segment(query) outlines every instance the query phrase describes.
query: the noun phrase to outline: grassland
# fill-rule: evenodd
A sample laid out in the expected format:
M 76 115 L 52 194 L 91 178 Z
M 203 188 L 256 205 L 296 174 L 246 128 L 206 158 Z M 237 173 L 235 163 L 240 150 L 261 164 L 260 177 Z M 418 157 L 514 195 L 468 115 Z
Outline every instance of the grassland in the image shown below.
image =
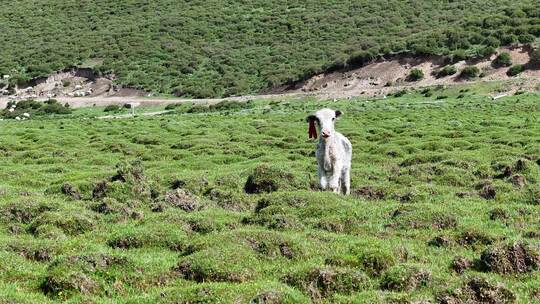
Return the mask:
M 0 303 L 235 303 L 307 303 L 313 301 L 340 303 L 411 303 L 422 300 L 432 303 L 525 303 L 539 300 L 540 268 L 540 107 L 538 94 L 523 94 L 491 100 L 477 87 L 412 92 L 388 99 L 331 101 L 305 100 L 253 101 L 244 105 L 225 104 L 211 108 L 185 105 L 177 107 L 172 114 L 131 119 L 99 120 L 93 116 L 109 114 L 98 108 L 75 110 L 70 114 L 38 117 L 27 121 L 0 120 Z M 306 114 L 324 106 L 345 111 L 336 127 L 353 142 L 352 196 L 346 197 L 316 190 L 314 143 L 307 139 Z M 245 189 L 261 191 L 257 194 L 245 194 Z
M 353 1 L 304 1 L 292 3 L 278 0 L 236 1 L 178 1 L 164 0 L 152 1 L 132 0 L 110 1 L 106 0 L 86 1 L 71 0 L 59 1 L 41 1 L 19 0 L 0 7 L 0 19 L 2 23 L 0 55 L 0 75 L 10 74 L 12 84 L 74 66 L 92 67 L 101 72 L 116 74 L 118 83 L 150 92 L 200 98 L 255 93 L 265 89 L 305 78 L 319 72 L 368 61 L 378 56 L 404 52 L 414 55 L 438 54 L 457 59 L 486 56 L 492 53 L 496 47 L 517 42 L 528 43 L 535 42 L 540 36 L 540 3 L 534 0 L 399 1 L 366 0 L 360 3 Z

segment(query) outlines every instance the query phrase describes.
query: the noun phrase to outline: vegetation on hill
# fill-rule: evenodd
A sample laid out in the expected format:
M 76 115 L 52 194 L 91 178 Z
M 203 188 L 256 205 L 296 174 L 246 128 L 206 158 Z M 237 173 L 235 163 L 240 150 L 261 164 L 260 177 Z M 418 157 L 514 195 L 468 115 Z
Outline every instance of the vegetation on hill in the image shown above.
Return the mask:
M 22 118 L 27 118 L 35 116 L 49 116 L 55 114 L 68 114 L 72 112 L 68 104 L 63 105 L 54 99 L 50 99 L 43 102 L 39 102 L 34 100 L 24 100 L 17 102 L 13 101 L 8 102 L 6 108 L 0 111 L 0 117 L 2 118 L 13 119 L 17 117 Z
M 195 97 L 223 96 L 258 92 L 267 88 L 302 79 L 319 72 L 367 61 L 381 54 L 408 52 L 416 55 L 433 54 L 446 54 L 455 59 L 492 54 L 495 47 L 520 41 L 529 42 L 540 36 L 540 5 L 538 1 L 526 0 L 407 1 L 304 1 L 293 3 L 285 1 L 152 1 L 80 1 L 74 0 L 41 2 L 21 0 L 0 8 L 0 19 L 2 23 L 0 55 L 0 74 L 12 74 L 11 82 L 20 82 L 74 65 L 91 66 L 104 73 L 115 73 L 120 84 L 155 92 Z
M 103 108 L 75 109 L 73 113 L 50 119 L 0 121 L 0 300 L 7 303 L 313 303 L 528 303 L 539 299 L 540 261 L 540 107 L 537 94 L 526 93 L 492 100 L 477 93 L 482 90 L 499 91 L 506 89 L 499 84 L 492 83 L 467 87 L 431 87 L 432 98 L 411 91 L 387 99 L 328 101 L 304 100 L 254 101 L 248 104 L 227 102 L 210 107 L 187 105 L 171 108 L 173 114 L 132 119 L 91 119 L 95 115 L 104 115 Z M 308 140 L 306 115 L 323 107 L 332 107 L 345 112 L 335 125 L 354 145 L 351 197 L 317 191 L 315 142 Z

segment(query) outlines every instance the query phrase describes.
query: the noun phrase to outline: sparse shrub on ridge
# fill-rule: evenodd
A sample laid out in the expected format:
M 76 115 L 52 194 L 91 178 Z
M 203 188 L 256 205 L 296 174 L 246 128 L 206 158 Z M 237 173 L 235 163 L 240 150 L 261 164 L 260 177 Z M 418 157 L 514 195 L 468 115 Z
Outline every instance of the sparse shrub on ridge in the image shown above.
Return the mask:
M 515 65 L 511 67 L 510 68 L 507 72 L 507 75 L 510 76 L 515 76 L 519 74 L 525 70 L 525 69 L 524 65 Z
M 460 76 L 463 78 L 473 78 L 478 76 L 480 72 L 480 70 L 475 66 L 466 66 L 461 72 Z
M 458 72 L 455 66 L 453 65 L 446 65 L 448 66 L 444 66 L 437 74 L 438 77 L 444 77 L 452 75 Z
M 512 61 L 509 53 L 505 52 L 504 52 L 500 54 L 494 59 L 493 64 L 494 66 L 499 67 L 511 66 L 512 65 Z
M 411 70 L 409 75 L 408 78 L 411 81 L 418 81 L 424 78 L 424 74 L 422 70 L 416 68 Z

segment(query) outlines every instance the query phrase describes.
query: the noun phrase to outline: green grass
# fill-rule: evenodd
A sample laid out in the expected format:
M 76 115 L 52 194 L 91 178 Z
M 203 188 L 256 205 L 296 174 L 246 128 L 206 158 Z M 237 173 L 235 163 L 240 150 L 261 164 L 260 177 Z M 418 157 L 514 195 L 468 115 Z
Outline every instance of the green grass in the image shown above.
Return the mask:
M 77 109 L 71 114 L 20 121 L 0 120 L 0 301 L 22 303 L 88 302 L 105 303 L 196 303 L 307 303 L 314 301 L 333 303 L 407 303 L 419 300 L 442 302 L 444 297 L 474 300 L 476 290 L 497 303 L 513 302 L 524 303 L 538 294 L 540 257 L 536 246 L 540 245 L 540 113 L 539 94 L 527 93 L 493 100 L 482 94 L 488 86 L 473 85 L 468 87 L 432 88 L 429 99 L 416 91 L 388 99 L 323 101 L 313 99 L 264 101 L 258 99 L 247 105 L 224 105 L 190 112 L 191 106 L 178 107 L 172 114 L 125 119 L 99 120 L 92 117 L 105 114 L 102 108 Z M 353 143 L 352 196 L 342 196 L 316 190 L 315 143 L 307 139 L 306 115 L 324 106 L 342 110 L 345 114 L 337 123 L 337 128 Z M 526 256 L 525 267 L 519 269 L 511 258 L 516 251 Z M 243 192 L 249 178 L 251 189 L 261 189 L 257 195 Z M 495 90 L 504 84 L 488 84 Z
M 15 4 L 1 6 L 0 17 L 3 21 L 0 33 L 0 75 L 8 74 L 12 83 L 25 81 L 73 66 L 91 67 L 97 71 L 116 75 L 119 84 L 158 93 L 195 97 L 226 96 L 259 92 L 265 89 L 304 79 L 317 73 L 350 65 L 363 63 L 379 56 L 406 52 L 415 55 L 446 55 L 454 59 L 489 56 L 497 46 L 519 42 L 534 43 L 540 36 L 540 6 L 536 0 L 520 0 L 402 1 L 398 0 L 384 1 L 367 0 L 362 2 L 329 0 L 324 2 L 313 0 L 292 3 L 277 0 L 235 1 L 170 1 L 100 0 L 83 2 L 75 0 L 43 1 L 18 0 Z

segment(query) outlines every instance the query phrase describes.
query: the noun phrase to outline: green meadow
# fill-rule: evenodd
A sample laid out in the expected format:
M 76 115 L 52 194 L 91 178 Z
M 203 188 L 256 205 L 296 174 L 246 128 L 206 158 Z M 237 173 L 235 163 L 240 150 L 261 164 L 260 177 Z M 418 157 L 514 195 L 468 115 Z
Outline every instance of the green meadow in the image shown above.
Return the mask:
M 71 114 L 45 115 L 22 121 L 0 120 L 0 303 L 499 303 L 526 303 L 540 300 L 540 94 L 524 93 L 492 100 L 479 87 L 420 90 L 382 99 L 358 99 L 326 101 L 312 99 L 256 100 L 245 103 L 225 102 L 211 107 L 186 105 L 167 107 L 173 111 L 160 116 L 97 120 L 96 116 L 107 115 L 101 107 L 73 110 Z M 344 196 L 317 190 L 315 142 L 308 140 L 306 115 L 324 107 L 344 111 L 335 128 L 349 138 L 353 144 L 352 195 Z

